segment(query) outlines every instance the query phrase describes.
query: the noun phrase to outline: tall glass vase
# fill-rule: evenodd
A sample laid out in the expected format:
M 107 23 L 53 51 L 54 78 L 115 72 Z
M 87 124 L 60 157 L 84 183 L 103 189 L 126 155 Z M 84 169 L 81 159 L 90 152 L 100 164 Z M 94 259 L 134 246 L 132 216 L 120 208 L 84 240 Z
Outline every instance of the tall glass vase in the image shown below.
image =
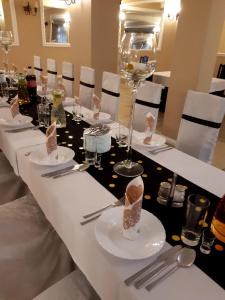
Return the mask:
M 126 32 L 124 36 L 121 43 L 120 52 L 120 69 L 121 75 L 127 82 L 131 90 L 132 95 L 131 104 L 131 109 L 129 127 L 128 145 L 127 154 L 127 158 L 123 161 L 117 163 L 114 167 L 114 171 L 118 174 L 127 177 L 134 177 L 143 174 L 143 167 L 139 164 L 133 161 L 132 160 L 132 141 L 133 125 L 134 113 L 137 90 L 147 77 L 151 76 L 155 70 L 156 64 L 156 44 L 155 33 Z

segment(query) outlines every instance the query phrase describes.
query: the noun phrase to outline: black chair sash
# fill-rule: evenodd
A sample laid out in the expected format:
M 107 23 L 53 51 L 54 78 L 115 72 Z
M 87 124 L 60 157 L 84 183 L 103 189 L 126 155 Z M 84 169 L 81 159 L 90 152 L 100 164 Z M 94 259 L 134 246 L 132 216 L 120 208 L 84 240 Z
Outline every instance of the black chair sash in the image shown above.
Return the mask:
M 63 75 L 62 78 L 69 81 L 74 81 L 74 78 L 72 77 L 70 77 Z
M 42 72 L 44 70 L 42 68 L 34 67 L 35 70 Z
M 154 103 L 145 101 L 138 99 L 136 99 L 136 103 L 141 105 L 153 108 L 159 109 L 160 105 L 160 103 L 156 104 L 158 103 Z
M 110 95 L 114 97 L 119 97 L 120 95 L 120 93 L 116 93 L 105 89 L 103 88 L 102 87 L 102 92 L 106 94 Z
M 90 84 L 82 81 L 80 81 L 80 85 L 82 85 L 89 88 L 95 88 L 95 85 L 94 84 Z
M 182 119 L 198 124 L 213 128 L 219 129 L 221 125 L 221 123 L 218 123 L 202 119 L 191 116 L 184 114 L 182 115 Z
M 47 73 L 54 75 L 57 75 L 57 72 L 55 71 L 47 70 Z

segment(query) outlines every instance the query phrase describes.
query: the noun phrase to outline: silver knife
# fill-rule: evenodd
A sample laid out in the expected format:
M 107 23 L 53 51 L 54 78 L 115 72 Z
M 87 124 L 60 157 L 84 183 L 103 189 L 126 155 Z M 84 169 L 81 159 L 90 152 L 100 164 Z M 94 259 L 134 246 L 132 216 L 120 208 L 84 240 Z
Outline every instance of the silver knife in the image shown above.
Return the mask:
M 144 286 L 150 282 L 148 281 L 152 281 L 150 280 L 155 277 L 168 267 L 170 265 L 174 263 L 175 263 L 176 260 L 179 252 L 181 251 L 179 250 L 174 253 L 168 256 L 167 257 L 161 265 L 149 273 L 148 273 L 143 277 L 139 280 L 135 282 L 134 286 L 138 289 L 142 288 Z
M 61 177 L 64 176 L 71 174 L 75 172 L 82 172 L 89 168 L 89 164 L 85 163 L 86 164 L 80 164 L 76 165 L 70 170 L 62 172 L 59 174 L 52 176 L 53 179 L 56 179 Z
M 42 174 L 41 176 L 44 177 L 48 177 L 46 178 L 51 177 L 52 177 L 57 175 L 61 173 L 64 173 L 65 172 L 73 169 L 75 165 L 70 165 L 72 166 L 65 167 L 61 169 L 57 170 Z
M 182 247 L 181 245 L 177 245 L 177 246 L 172 247 L 161 254 L 156 258 L 156 260 L 146 266 L 131 276 L 129 277 L 124 281 L 127 286 L 129 286 L 134 282 L 142 275 L 147 271 L 154 267 L 154 266 L 163 262 L 170 256 L 176 254 Z
M 162 149 L 157 150 L 150 152 L 150 153 L 154 155 L 155 154 L 156 154 L 169 150 L 174 148 L 169 146 L 167 147 L 166 147 Z

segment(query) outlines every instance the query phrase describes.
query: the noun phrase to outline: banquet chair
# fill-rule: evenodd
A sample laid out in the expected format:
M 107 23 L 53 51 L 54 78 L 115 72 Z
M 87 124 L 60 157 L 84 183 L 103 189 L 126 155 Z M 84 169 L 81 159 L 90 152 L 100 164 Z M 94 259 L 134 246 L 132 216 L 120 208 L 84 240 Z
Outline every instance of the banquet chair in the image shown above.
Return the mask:
M 27 185 L 23 182 L 21 178 L 15 175 L 14 171 L 4 154 L 0 150 L 0 206 L 5 203 L 10 202 L 16 199 L 17 198 L 24 196 L 27 192 L 28 190 Z
M 72 63 L 63 61 L 65 62 L 62 63 L 62 74 L 63 84 L 65 88 L 66 95 L 64 96 L 69 97 L 73 97 L 74 91 L 73 93 L 74 87 L 74 65 Z
M 75 270 L 61 280 L 56 283 L 36 297 L 32 300 L 49 300 L 64 299 L 71 300 L 75 299 L 84 300 L 100 300 L 100 298 L 96 293 L 89 283 L 86 278 L 81 271 L 77 268 Z
M 19 300 L 32 299 L 53 284 L 67 275 L 74 269 L 74 265 L 70 255 L 67 249 L 61 240 L 45 217 L 32 195 L 28 195 L 0 206 L 0 239 L 1 243 L 0 260 L 0 299 L 15 300 Z
M 34 73 L 36 77 L 37 84 L 40 84 L 40 78 L 42 74 L 43 69 L 42 68 L 41 64 L 41 60 L 40 56 L 34 56 L 33 67 L 34 65 Z
M 83 66 L 81 66 L 80 71 L 80 81 L 79 94 L 79 98 L 81 105 L 89 109 L 93 108 L 92 107 L 92 97 L 94 93 L 95 83 L 95 70 L 89 67 Z
M 158 116 L 159 109 L 160 105 L 162 88 L 163 88 L 161 84 L 154 83 L 149 81 L 146 81 L 143 85 L 138 88 L 137 95 L 135 104 L 134 115 L 134 119 L 133 126 L 135 130 L 140 131 L 144 131 L 145 127 L 145 123 L 144 121 L 147 113 L 150 111 L 155 118 L 155 127 L 156 127 Z
M 47 62 L 47 71 L 48 83 L 48 87 L 52 89 L 53 88 L 56 86 L 57 80 L 57 71 L 56 60 L 54 59 L 49 59 L 48 57 Z
M 110 114 L 112 120 L 116 120 L 119 106 L 120 92 L 120 75 L 109 72 L 103 72 L 102 85 L 102 90 L 101 97 L 102 101 L 101 110 L 106 113 Z
M 225 110 L 225 103 L 224 98 L 213 95 L 207 93 L 203 93 L 189 90 L 187 94 L 182 117 L 180 125 L 176 144 L 176 148 L 207 163 L 211 163 L 212 158 L 216 144 L 219 132 L 220 127 L 224 116 Z

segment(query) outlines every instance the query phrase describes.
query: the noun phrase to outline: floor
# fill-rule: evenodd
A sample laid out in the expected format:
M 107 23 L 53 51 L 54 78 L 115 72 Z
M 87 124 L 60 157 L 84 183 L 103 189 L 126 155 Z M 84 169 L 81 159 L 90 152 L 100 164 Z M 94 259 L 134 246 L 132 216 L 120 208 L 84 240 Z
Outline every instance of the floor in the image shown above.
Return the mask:
M 130 115 L 131 103 L 131 94 L 129 89 L 124 81 L 122 81 L 121 86 L 121 98 L 119 110 L 119 121 L 123 123 L 124 125 L 128 125 Z M 224 117 L 220 131 L 212 163 L 212 165 L 216 166 L 216 167 L 221 169 L 225 169 L 225 117 Z M 157 124 L 157 131 L 160 132 L 162 131 L 162 127 L 164 114 L 160 112 Z

